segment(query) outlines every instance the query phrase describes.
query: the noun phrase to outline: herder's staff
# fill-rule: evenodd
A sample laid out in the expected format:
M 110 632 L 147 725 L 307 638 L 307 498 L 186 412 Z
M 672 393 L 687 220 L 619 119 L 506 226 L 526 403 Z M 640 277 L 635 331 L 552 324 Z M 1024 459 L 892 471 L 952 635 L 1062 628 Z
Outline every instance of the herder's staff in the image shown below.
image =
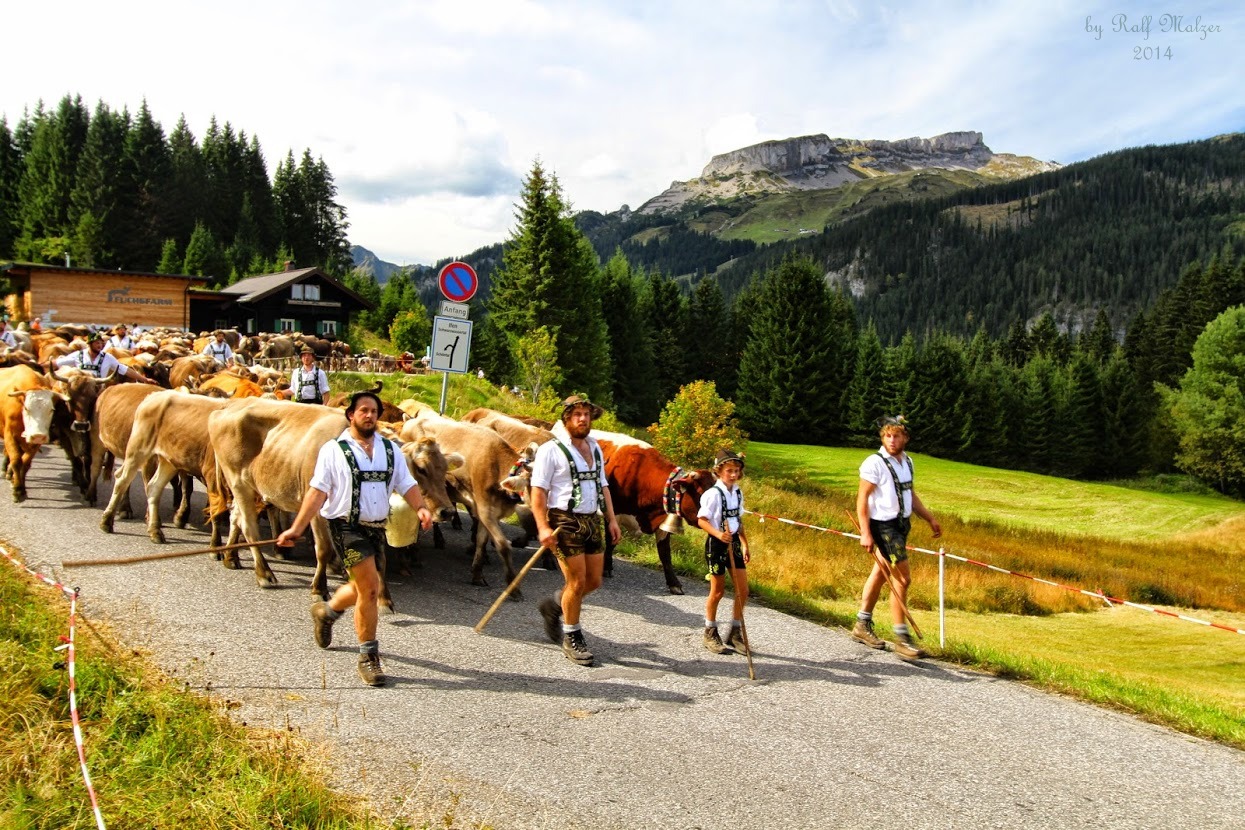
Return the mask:
M 114 565 L 122 565 L 143 562 L 186 557 L 209 553 L 216 553 L 249 547 L 275 544 L 276 538 L 251 542 L 242 542 L 220 546 L 144 555 L 134 557 L 92 560 L 70 560 L 61 562 L 62 567 L 84 567 Z
M 880 567 L 891 590 L 891 601 L 899 604 L 905 619 L 912 628 L 918 639 L 924 639 L 918 625 L 910 613 L 905 602 L 897 592 L 889 562 L 881 552 L 876 544 L 870 546 L 870 551 L 875 561 Z M 857 533 L 861 533 L 861 527 L 855 514 L 845 509 Z
M 520 570 L 514 578 L 488 610 L 474 628 L 476 633 L 482 633 L 483 629 L 499 609 L 506 599 L 516 590 L 523 579 L 542 555 L 550 550 L 548 546 L 541 546 L 536 552 Z M 561 528 L 552 531 L 555 539 Z
M 750 647 L 742 610 L 741 608 L 740 617 L 740 626 L 750 680 L 755 681 L 756 679 Z M 735 542 L 733 539 L 728 548 L 728 567 L 731 575 L 733 590 L 737 592 L 739 584 L 735 562 Z

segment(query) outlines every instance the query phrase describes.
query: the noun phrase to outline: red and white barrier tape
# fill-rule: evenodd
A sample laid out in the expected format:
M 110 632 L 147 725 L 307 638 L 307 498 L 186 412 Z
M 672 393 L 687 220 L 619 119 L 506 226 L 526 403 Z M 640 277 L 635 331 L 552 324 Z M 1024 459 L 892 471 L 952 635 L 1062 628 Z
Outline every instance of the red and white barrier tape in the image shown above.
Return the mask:
M 70 612 L 68 626 L 68 637 L 62 637 L 63 644 L 56 647 L 55 651 L 68 650 L 67 664 L 69 681 L 69 700 L 73 731 L 83 779 L 90 798 L 97 827 L 101 830 L 107 830 L 99 806 L 97 795 L 92 783 L 86 762 L 84 742 L 76 699 L 76 625 L 78 589 L 68 587 L 32 569 L 14 557 L 4 546 L 0 544 L 0 554 L 4 555 L 14 566 L 24 570 L 33 577 L 62 592 L 70 600 Z
M 1106 595 L 1099 591 L 1092 591 L 1065 585 L 1041 578 L 1003 568 L 987 563 L 940 551 L 934 551 L 907 545 L 907 550 L 945 557 L 990 570 L 1026 579 L 1063 590 L 1078 593 L 1110 603 L 1122 605 L 1238 634 L 1245 635 L 1245 629 L 1236 628 L 1220 623 L 1200 619 Z M 829 528 L 821 527 L 746 509 L 742 512 L 757 516 L 763 522 L 768 519 L 795 526 L 830 533 L 848 538 L 859 539 L 860 535 Z

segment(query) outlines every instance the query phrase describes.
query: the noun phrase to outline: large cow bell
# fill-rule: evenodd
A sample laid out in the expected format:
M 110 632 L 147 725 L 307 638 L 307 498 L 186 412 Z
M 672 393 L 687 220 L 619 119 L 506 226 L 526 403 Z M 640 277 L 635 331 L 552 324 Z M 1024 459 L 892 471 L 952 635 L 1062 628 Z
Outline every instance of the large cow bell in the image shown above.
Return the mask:
M 681 516 L 675 513 L 671 513 L 666 515 L 659 527 L 660 530 L 671 534 L 684 534 L 684 522 Z

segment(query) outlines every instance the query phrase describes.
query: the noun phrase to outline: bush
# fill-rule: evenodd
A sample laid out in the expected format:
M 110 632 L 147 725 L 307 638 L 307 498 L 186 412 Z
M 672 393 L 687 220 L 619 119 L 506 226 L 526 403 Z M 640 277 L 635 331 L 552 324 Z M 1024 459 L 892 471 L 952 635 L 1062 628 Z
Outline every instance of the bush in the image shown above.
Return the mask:
M 724 449 L 731 449 L 742 454 L 748 437 L 739 427 L 734 416 L 734 404 L 721 398 L 717 393 L 715 383 L 708 381 L 696 381 L 681 388 L 679 392 L 664 408 L 657 423 L 649 427 L 655 448 L 673 462 L 682 466 L 701 467 L 711 466 L 717 451 Z

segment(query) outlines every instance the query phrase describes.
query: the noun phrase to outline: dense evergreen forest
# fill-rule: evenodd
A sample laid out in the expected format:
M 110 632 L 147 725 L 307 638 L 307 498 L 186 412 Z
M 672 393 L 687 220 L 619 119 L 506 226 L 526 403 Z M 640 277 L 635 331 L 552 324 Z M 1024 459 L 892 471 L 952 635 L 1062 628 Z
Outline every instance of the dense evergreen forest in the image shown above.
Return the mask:
M 270 180 L 259 138 L 212 119 L 200 143 L 182 117 L 169 135 L 143 104 L 137 114 L 114 110 L 101 101 L 91 113 L 79 97 L 64 97 L 54 110 L 46 110 L 41 102 L 12 126 L 0 115 L 0 258 L 62 264 L 66 253 L 80 266 L 208 276 L 218 285 L 250 275 L 281 270 L 286 260 L 339 273 L 350 267 L 346 212 L 336 201 L 336 188 L 329 168 L 306 149 L 298 160 L 290 149 Z
M 816 444 L 875 444 L 874 420 L 882 413 L 905 413 L 915 424 L 914 450 L 979 463 L 1102 480 L 1186 468 L 1227 492 L 1245 492 L 1245 445 L 1230 436 L 1215 458 L 1191 460 L 1187 413 L 1210 407 L 1215 422 L 1239 433 L 1240 368 L 1206 400 L 1178 406 L 1172 396 L 1195 374 L 1198 338 L 1230 308 L 1245 304 L 1245 137 L 1232 136 L 1188 145 L 1123 151 L 1054 172 L 933 201 L 886 206 L 795 244 L 760 248 L 662 227 L 656 218 L 634 218 L 648 234 L 616 217 L 570 213 L 556 176 L 536 164 L 523 184 L 513 238 L 468 256 L 482 276 L 471 359 L 493 380 L 545 400 L 573 391 L 586 392 L 633 426 L 654 423 L 665 404 L 692 380 L 711 380 L 755 439 Z M 415 350 L 427 342 L 437 267 L 405 269 L 380 286 L 368 275 L 349 271 L 346 214 L 324 161 L 288 153 L 270 182 L 258 138 L 213 121 L 200 143 L 182 120 L 167 137 L 144 105 L 135 116 L 66 97 L 53 112 L 38 106 L 12 129 L 0 118 L 0 256 L 58 263 L 67 250 L 78 265 L 212 276 L 220 283 L 281 268 L 285 260 L 324 267 L 378 305 L 357 322 Z M 1245 343 L 1222 321 L 1215 343 Z M 733 256 L 735 263 L 705 278 L 705 271 Z

